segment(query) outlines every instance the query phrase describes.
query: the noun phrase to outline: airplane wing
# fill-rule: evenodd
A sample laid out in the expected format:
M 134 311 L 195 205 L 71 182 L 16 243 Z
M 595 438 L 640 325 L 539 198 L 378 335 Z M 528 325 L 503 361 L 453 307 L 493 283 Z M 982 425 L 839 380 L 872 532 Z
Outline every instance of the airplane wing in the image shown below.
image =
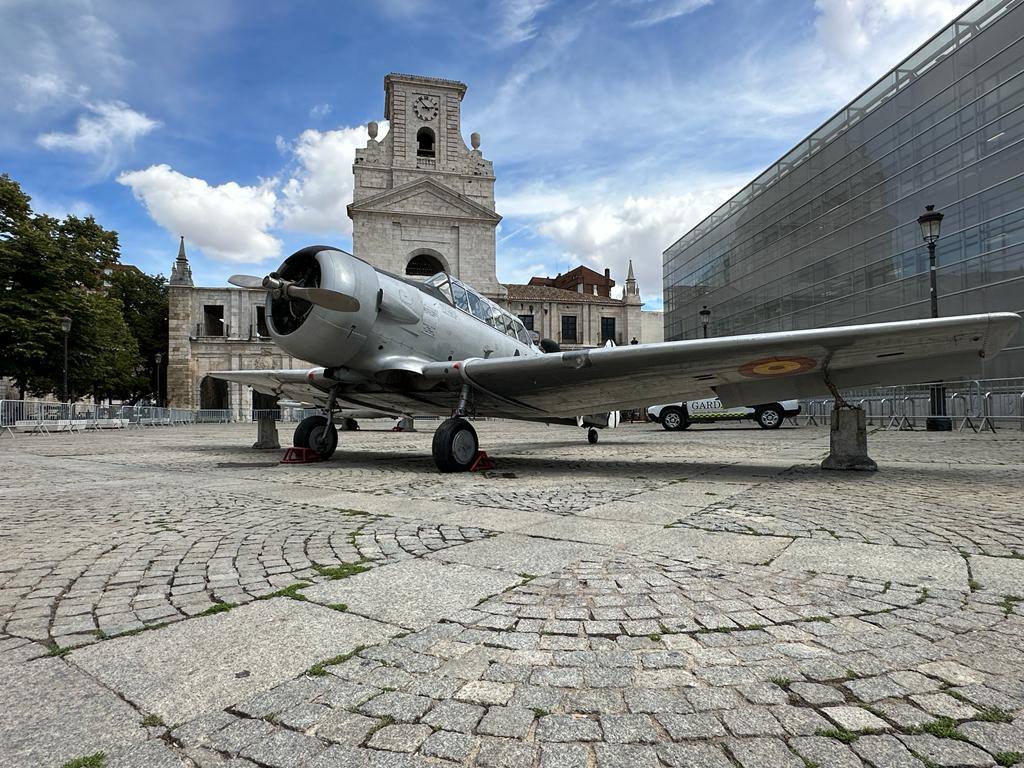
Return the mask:
M 287 398 L 305 405 L 322 406 L 326 404 L 330 385 L 323 375 L 324 368 L 307 369 L 257 370 L 211 372 L 210 375 L 215 378 L 245 384 L 264 394 Z
M 920 320 L 569 351 L 536 356 L 433 363 L 423 368 L 423 384 L 453 391 L 467 382 L 475 389 L 480 416 L 496 409 L 505 413 L 518 412 L 520 418 L 565 417 L 698 398 L 715 392 L 725 406 L 757 404 L 830 393 L 826 379 L 838 389 L 923 382 L 974 375 L 981 358 L 997 354 L 1021 326 L 1021 318 L 1012 312 L 979 315 Z

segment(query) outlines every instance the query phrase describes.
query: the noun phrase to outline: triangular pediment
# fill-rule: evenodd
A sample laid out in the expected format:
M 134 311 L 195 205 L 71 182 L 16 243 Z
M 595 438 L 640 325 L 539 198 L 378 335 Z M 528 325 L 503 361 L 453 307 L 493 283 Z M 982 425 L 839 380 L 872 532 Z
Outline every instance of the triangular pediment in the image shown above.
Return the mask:
M 444 185 L 430 178 L 424 178 L 381 193 L 349 205 L 348 210 L 350 218 L 355 213 L 373 213 L 418 215 L 480 220 L 496 223 L 502 218 L 493 211 Z

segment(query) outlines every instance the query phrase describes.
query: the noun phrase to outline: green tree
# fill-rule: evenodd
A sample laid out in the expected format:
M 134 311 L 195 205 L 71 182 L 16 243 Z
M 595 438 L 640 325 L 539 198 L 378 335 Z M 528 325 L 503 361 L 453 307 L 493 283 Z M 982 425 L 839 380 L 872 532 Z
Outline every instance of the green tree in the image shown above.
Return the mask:
M 110 295 L 120 300 L 129 331 L 136 342 L 142 361 L 142 369 L 124 399 L 134 402 L 141 398 L 151 394 L 155 395 L 157 368 L 155 360 L 157 354 L 163 355 L 163 361 L 159 368 L 160 379 L 160 392 L 167 394 L 166 381 L 168 338 L 168 302 L 167 281 L 162 275 L 152 276 L 133 269 L 120 269 L 113 272 L 110 279 Z
M 109 272 L 120 261 L 117 233 L 103 229 L 93 218 L 69 216 L 62 220 L 32 213 L 30 199 L 10 177 L 0 174 L 0 376 L 12 376 L 22 395 L 61 392 L 64 360 L 64 337 L 59 319 L 66 315 L 73 320 L 69 336 L 68 377 L 71 396 L 124 397 L 144 370 L 138 344 L 128 327 L 119 297 L 111 296 L 106 281 Z

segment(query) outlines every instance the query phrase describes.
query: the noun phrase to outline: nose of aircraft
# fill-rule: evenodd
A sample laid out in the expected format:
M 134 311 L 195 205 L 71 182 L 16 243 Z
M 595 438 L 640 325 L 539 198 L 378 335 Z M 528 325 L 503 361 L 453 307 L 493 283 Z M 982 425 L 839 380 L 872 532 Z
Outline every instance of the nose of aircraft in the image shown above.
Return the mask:
M 326 246 L 310 246 L 290 255 L 268 279 L 279 281 L 283 288 L 276 291 L 273 284 L 268 285 L 268 312 L 271 334 L 284 349 L 297 357 L 326 367 L 342 365 L 358 351 L 375 319 L 378 282 L 375 270 L 366 263 L 343 251 Z

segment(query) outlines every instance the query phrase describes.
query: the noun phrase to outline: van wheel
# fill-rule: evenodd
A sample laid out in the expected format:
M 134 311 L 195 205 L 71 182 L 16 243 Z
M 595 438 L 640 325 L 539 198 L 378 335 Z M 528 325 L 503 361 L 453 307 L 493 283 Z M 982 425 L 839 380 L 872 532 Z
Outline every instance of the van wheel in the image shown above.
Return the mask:
M 669 431 L 673 431 L 685 429 L 689 426 L 686 416 L 682 409 L 675 407 L 665 408 L 661 413 L 661 423 L 664 429 Z
M 772 405 L 758 409 L 755 413 L 755 420 L 762 429 L 776 429 L 782 426 L 783 420 L 783 412 L 778 406 Z

